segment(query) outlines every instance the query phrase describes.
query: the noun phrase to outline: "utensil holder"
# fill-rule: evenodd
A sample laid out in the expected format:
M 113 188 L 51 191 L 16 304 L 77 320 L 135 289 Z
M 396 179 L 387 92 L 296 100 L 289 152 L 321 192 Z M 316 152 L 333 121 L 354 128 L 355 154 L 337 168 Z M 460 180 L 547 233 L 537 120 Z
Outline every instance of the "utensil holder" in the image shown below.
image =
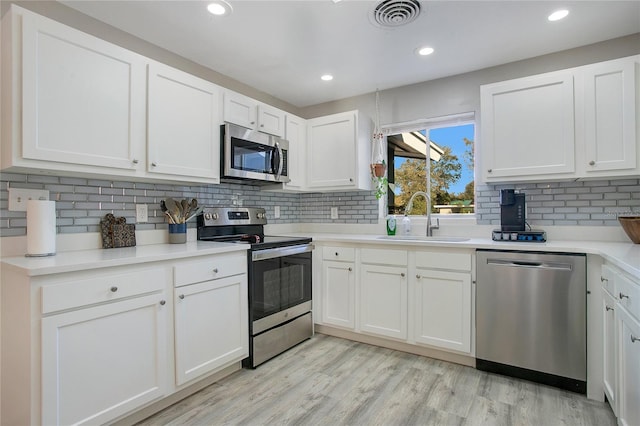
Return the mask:
M 187 239 L 187 223 L 181 223 L 179 224 L 168 224 L 168 229 L 169 243 L 175 244 L 182 243 L 186 243 Z

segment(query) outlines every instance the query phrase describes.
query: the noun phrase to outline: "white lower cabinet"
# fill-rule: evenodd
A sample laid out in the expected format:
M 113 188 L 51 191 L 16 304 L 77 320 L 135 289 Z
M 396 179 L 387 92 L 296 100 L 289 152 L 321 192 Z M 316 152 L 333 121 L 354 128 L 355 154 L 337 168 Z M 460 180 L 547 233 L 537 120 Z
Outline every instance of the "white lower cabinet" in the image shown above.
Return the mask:
M 165 291 L 113 303 L 76 310 L 42 318 L 42 425 L 102 424 L 167 394 L 167 353 L 166 349 L 167 319 L 171 307 L 167 304 Z
M 608 401 L 614 413 L 618 414 L 617 385 L 617 373 L 616 368 L 617 364 L 616 325 L 616 319 L 615 312 L 617 308 L 614 297 L 607 292 L 603 290 L 602 315 L 603 313 L 603 357 L 604 367 L 603 371 L 604 391 Z
M 408 299 L 407 294 L 407 267 L 362 264 L 360 268 L 360 331 L 398 339 L 406 340 L 408 327 L 407 310 Z
M 627 426 L 640 425 L 640 322 L 623 308 L 618 310 L 618 356 L 619 366 L 618 370 L 619 396 L 618 419 L 620 425 Z
M 182 385 L 209 372 L 213 372 L 235 361 L 240 361 L 248 356 L 247 274 L 243 274 L 175 288 L 175 327 L 176 385 Z
M 416 342 L 467 353 L 471 352 L 471 276 L 469 272 L 458 272 L 444 271 L 416 268 L 415 300 L 414 337 Z
M 355 275 L 355 249 L 340 247 L 323 247 L 322 276 L 322 285 L 321 289 L 322 299 L 322 323 L 350 329 L 355 329 L 356 286 Z

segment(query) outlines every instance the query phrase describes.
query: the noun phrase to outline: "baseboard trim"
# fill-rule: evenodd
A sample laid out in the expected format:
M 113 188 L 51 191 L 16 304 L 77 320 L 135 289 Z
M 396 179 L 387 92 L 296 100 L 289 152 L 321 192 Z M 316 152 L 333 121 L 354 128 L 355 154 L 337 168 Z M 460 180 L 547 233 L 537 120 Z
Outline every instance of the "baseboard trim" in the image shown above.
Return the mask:
M 373 336 L 363 334 L 324 325 L 315 324 L 314 329 L 316 333 L 328 335 L 377 346 L 409 353 L 459 364 L 475 368 L 476 364 L 474 357 L 467 355 L 453 353 L 437 349 L 404 343 Z

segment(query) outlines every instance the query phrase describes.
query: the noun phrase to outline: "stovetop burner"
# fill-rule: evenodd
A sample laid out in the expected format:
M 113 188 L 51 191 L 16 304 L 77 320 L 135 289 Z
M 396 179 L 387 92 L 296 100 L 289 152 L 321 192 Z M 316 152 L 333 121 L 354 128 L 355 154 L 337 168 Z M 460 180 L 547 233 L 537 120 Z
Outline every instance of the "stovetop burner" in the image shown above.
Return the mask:
M 252 250 L 275 248 L 310 243 L 312 238 L 304 237 L 270 236 L 264 236 L 264 226 L 267 222 L 265 209 L 249 207 L 206 207 L 197 218 L 197 239 L 204 241 L 250 243 Z

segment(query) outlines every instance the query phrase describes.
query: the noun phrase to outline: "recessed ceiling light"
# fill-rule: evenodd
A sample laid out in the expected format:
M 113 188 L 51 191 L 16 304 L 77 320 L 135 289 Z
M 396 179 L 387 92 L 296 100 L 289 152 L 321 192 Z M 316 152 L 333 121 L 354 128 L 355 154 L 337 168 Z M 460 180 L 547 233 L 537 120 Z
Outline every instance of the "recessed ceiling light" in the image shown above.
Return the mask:
M 425 47 L 427 46 L 416 49 L 417 54 L 421 56 L 426 56 L 432 54 L 434 51 L 434 49 L 430 47 Z
M 230 4 L 223 0 L 217 0 L 207 5 L 207 10 L 212 14 L 218 16 L 228 15 L 232 12 L 232 8 Z
M 324 74 L 326 75 L 322 75 L 321 78 L 324 81 L 329 81 L 333 80 L 333 76 L 329 74 Z
M 565 9 L 561 9 L 554 12 L 548 16 L 548 20 L 551 21 L 557 21 L 562 19 L 569 15 L 569 11 Z

